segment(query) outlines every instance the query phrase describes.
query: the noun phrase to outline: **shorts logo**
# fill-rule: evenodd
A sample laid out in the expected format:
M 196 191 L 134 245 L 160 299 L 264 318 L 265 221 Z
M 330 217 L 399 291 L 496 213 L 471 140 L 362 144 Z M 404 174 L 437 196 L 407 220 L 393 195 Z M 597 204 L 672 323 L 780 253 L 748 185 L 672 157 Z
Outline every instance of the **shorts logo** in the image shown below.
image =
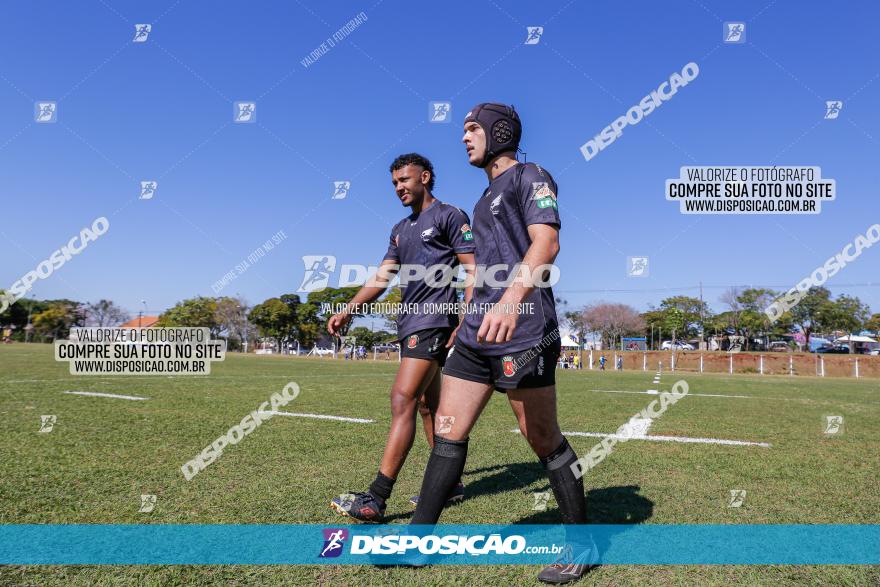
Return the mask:
M 429 348 L 429 352 L 436 352 L 440 345 L 440 341 L 439 337 L 435 337 L 430 347 Z
M 544 359 L 543 355 L 538 357 L 539 358 L 537 366 L 537 373 L 539 376 L 544 374 Z
M 473 241 L 473 236 L 471 228 L 468 224 L 464 224 L 460 229 L 463 235 L 463 239 L 466 241 Z
M 412 335 L 408 337 L 407 347 L 411 349 L 416 347 L 419 341 L 419 339 L 418 335 Z
M 331 529 L 322 529 L 324 537 L 323 547 L 319 555 L 320 558 L 325 558 L 338 557 L 343 551 L 343 545 L 349 534 L 347 529 Z
M 516 370 L 513 358 L 512 356 L 504 356 L 502 359 L 503 372 L 505 376 L 509 377 L 513 376 Z

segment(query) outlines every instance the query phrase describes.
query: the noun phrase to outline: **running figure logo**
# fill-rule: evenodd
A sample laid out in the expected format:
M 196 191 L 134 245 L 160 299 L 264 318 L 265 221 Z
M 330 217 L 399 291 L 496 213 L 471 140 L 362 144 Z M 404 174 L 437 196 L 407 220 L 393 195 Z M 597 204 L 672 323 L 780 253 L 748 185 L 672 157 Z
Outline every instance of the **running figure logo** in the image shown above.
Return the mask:
M 324 540 L 322 550 L 318 557 L 323 558 L 328 558 L 337 557 L 343 552 L 343 544 L 349 535 L 347 529 L 323 529 Z
M 152 199 L 154 196 L 157 189 L 157 181 L 141 181 L 141 191 L 139 199 L 144 200 Z
M 334 192 L 331 199 L 343 199 L 347 197 L 347 194 L 350 188 L 350 181 L 334 181 Z
M 327 288 L 329 283 L 330 275 L 335 269 L 336 264 L 336 260 L 335 256 L 325 255 L 306 255 L 302 257 L 305 270 L 305 274 L 302 283 L 297 291 L 301 293 L 306 292 L 320 291 Z
M 550 496 L 550 492 L 538 492 L 534 493 L 533 492 L 534 502 L 532 509 L 535 511 L 546 511 Z
M 255 102 L 234 102 L 234 123 L 252 123 L 256 122 Z
M 455 420 L 455 416 L 446 416 L 438 415 L 437 418 L 437 432 L 442 434 L 451 432 Z
M 628 277 L 648 277 L 648 257 L 634 257 L 628 257 L 627 262 L 627 273 Z
M 35 105 L 35 121 L 39 123 L 53 123 L 57 121 L 57 104 L 54 102 L 37 102 Z
M 51 432 L 57 420 L 57 415 L 41 415 L 41 422 L 39 430 L 40 433 L 46 433 Z
M 746 496 L 746 490 L 732 489 L 734 490 L 730 490 L 730 498 L 728 504 L 728 508 L 737 508 L 741 507 L 743 503 Z
M 724 22 L 724 43 L 731 44 L 740 44 L 745 42 L 745 23 L 741 22 Z
M 141 494 L 141 505 L 138 511 L 140 513 L 149 513 L 153 511 L 155 507 L 158 498 L 154 495 Z
M 543 33 L 543 27 L 538 26 L 536 27 L 527 27 L 527 38 L 524 44 L 529 45 L 533 45 L 538 44 Z
M 429 121 L 432 123 L 449 123 L 451 120 L 451 102 L 430 102 L 429 115 Z
M 824 118 L 827 119 L 837 119 L 842 108 L 842 101 L 834 100 L 830 101 L 826 101 L 826 112 Z
M 147 41 L 149 33 L 151 32 L 152 24 L 136 24 L 135 26 L 136 32 L 132 42 L 138 43 L 142 43 Z
M 843 416 L 825 416 L 825 425 L 824 434 L 828 435 L 839 434 L 842 430 L 844 422 Z

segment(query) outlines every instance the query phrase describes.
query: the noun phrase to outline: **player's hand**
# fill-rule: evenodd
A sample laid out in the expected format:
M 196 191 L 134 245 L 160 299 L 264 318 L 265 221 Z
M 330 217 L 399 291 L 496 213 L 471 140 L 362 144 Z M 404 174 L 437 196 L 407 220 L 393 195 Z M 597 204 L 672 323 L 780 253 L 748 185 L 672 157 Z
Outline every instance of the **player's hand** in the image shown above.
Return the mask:
M 327 329 L 330 334 L 338 336 L 339 331 L 351 320 L 351 315 L 346 312 L 341 312 L 332 316 L 327 323 Z
M 460 322 L 459 325 L 453 330 L 445 347 L 446 348 L 448 349 L 452 347 L 455 341 L 456 336 L 461 326 Z
M 484 317 L 477 334 L 477 342 L 491 344 L 508 342 L 512 339 L 518 320 L 518 314 L 516 310 L 516 304 L 506 304 L 498 302 Z

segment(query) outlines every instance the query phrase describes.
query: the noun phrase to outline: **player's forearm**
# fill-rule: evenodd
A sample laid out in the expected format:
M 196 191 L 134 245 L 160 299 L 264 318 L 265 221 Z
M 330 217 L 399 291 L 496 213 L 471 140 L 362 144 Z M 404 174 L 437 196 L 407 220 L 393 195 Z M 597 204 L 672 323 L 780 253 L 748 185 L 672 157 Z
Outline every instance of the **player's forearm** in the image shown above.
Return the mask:
M 532 292 L 536 286 L 536 282 L 542 282 L 541 273 L 546 270 L 546 266 L 552 265 L 561 248 L 557 238 L 541 237 L 533 241 L 519 266 L 518 274 L 511 284 L 505 291 L 500 301 L 501 304 L 521 304 Z

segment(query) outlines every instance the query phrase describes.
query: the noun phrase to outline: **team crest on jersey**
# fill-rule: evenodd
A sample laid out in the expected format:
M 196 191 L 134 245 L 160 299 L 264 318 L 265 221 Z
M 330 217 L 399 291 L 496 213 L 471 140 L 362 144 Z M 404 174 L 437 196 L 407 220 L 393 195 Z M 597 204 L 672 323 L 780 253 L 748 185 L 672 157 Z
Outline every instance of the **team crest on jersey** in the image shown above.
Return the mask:
M 557 210 L 556 195 L 547 182 L 532 182 L 532 190 L 533 194 L 532 199 L 536 201 L 538 208 L 547 208 L 551 207 Z
M 421 232 L 421 237 L 424 242 L 428 242 L 434 235 L 434 227 L 425 230 Z
M 490 210 L 493 215 L 497 215 L 500 211 L 501 203 L 503 192 L 491 201 L 490 206 Z
M 473 236 L 471 228 L 466 222 L 460 229 L 463 235 L 463 239 L 466 241 L 473 241 Z
M 556 194 L 552 190 L 547 182 L 533 182 L 532 185 L 533 195 L 533 199 L 537 200 L 542 199 L 546 197 L 556 198 Z
M 508 355 L 502 358 L 502 362 L 503 372 L 505 376 L 510 377 L 514 375 L 516 370 L 514 361 L 513 357 Z
M 411 349 L 416 347 L 418 343 L 419 340 L 418 335 L 411 335 L 408 339 L 407 346 Z

